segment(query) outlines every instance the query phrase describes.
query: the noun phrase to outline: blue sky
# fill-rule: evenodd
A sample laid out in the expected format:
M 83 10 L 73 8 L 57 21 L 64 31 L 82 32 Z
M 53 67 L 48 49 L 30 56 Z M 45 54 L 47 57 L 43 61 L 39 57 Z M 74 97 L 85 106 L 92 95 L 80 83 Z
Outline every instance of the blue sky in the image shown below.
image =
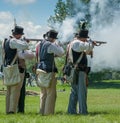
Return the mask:
M 34 27 L 34 29 L 32 29 L 34 32 L 34 33 L 39 31 L 38 27 L 39 28 L 47 25 L 47 19 L 51 16 L 49 15 L 54 15 L 54 12 L 55 6 L 58 0 L 0 0 L 0 29 L 4 27 L 6 32 L 1 32 L 0 35 L 4 37 L 5 36 L 7 36 L 7 32 L 9 32 L 13 25 L 14 17 L 16 18 L 16 21 L 18 25 L 21 25 L 26 27 L 31 26 L 31 28 Z M 28 35 L 29 34 L 32 32 L 28 32 L 29 29 L 27 29 Z M 3 26 L 7 26 L 5 27 Z M 44 28 L 43 30 L 45 30 Z
M 40 24 L 45 24 L 47 19 L 49 18 L 49 16 L 54 14 L 54 9 L 57 2 L 57 0 L 1 0 L 0 3 L 0 11 L 7 11 L 11 12 L 12 15 L 16 17 L 17 20 L 17 17 L 21 15 L 22 17 L 22 15 L 27 18 L 28 16 L 28 19 L 33 20 Z M 19 2 L 20 1 L 29 1 L 25 3 L 23 2 Z M 18 2 L 14 2 L 17 1 L 18 1 Z M 34 2 L 29 2 L 32 1 Z

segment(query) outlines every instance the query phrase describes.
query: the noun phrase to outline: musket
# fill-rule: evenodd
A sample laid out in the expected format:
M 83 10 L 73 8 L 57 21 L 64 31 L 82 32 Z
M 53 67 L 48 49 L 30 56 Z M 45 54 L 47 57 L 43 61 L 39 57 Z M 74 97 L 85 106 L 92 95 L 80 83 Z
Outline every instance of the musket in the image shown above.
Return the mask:
M 89 43 L 89 41 L 95 44 L 95 46 L 100 46 L 102 44 L 106 44 L 108 42 L 100 41 L 92 40 L 88 40 Z M 67 42 L 63 42 L 63 43 L 59 41 L 59 43 L 61 46 L 65 46 L 69 44 L 70 42 L 71 41 Z
M 101 41 L 91 40 L 91 39 L 88 41 L 96 43 L 96 46 L 98 46 L 102 44 L 106 44 L 108 42 Z M 35 42 L 43 41 L 43 39 L 39 39 L 31 38 L 24 38 L 24 40 L 28 41 L 26 40 L 31 41 L 37 41 Z M 60 45 L 64 46 L 65 45 L 69 44 L 71 42 L 66 42 L 60 43 L 62 42 L 58 41 Z
M 95 46 L 100 46 L 102 44 L 106 44 L 107 42 L 102 41 L 90 40 L 92 39 L 88 40 L 89 41 L 93 43 L 94 43 Z M 93 58 L 93 52 L 92 50 L 90 56 L 91 54 L 91 58 Z
M 106 44 L 108 42 L 101 41 L 97 41 L 95 40 L 94 42 L 102 44 Z
M 96 47 L 97 46 L 100 46 L 102 44 L 106 44 L 108 42 L 102 41 L 93 40 L 89 39 L 91 40 L 87 40 L 94 43 Z
M 35 42 L 43 41 L 43 39 L 39 39 L 29 38 L 24 38 L 24 40 L 29 41 L 37 41 Z
M 45 39 L 41 39 L 29 38 L 24 38 L 26 37 L 22 38 L 27 41 L 37 41 L 35 42 L 43 41 Z M 59 44 L 62 46 L 69 44 L 71 42 L 65 42 L 61 43 L 59 40 L 58 43 Z
M 102 44 L 106 44 L 108 42 L 100 41 L 93 41 L 95 44 L 95 46 L 100 46 Z

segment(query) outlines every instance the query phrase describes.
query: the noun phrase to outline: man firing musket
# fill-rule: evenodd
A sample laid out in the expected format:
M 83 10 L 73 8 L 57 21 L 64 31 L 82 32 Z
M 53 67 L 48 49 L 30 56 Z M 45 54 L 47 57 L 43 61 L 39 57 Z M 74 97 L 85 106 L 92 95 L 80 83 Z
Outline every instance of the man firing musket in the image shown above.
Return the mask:
M 89 73 L 91 68 L 91 64 L 88 63 L 90 63 L 88 57 L 89 55 L 92 56 L 94 46 L 99 46 L 102 44 L 108 43 L 107 42 L 92 40 L 90 38 L 88 34 L 89 31 L 87 30 L 85 24 L 87 23 L 83 22 L 85 23 L 82 23 L 82 26 L 78 33 L 78 34 L 68 45 L 66 55 L 66 63 L 64 68 L 67 68 L 65 69 L 64 70 L 64 75 L 66 75 L 66 80 L 67 82 L 71 82 L 71 93 L 69 98 L 68 111 L 69 114 L 77 114 L 77 107 L 76 109 L 77 103 L 81 104 L 79 106 L 79 114 L 83 114 L 84 115 L 88 114 L 87 107 L 87 91 L 88 81 L 88 77 L 87 77 Z M 91 61 L 91 58 L 90 59 Z M 71 69 L 68 69 L 69 68 Z

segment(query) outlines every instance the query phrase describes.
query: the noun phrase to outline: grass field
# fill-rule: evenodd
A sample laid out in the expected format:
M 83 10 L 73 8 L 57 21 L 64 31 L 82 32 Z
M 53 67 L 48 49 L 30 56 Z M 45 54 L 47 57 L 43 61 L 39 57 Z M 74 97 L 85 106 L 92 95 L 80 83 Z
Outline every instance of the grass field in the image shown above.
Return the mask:
M 40 116 L 42 115 L 38 114 L 39 110 L 39 96 L 26 96 L 25 109 L 25 114 L 7 115 L 5 113 L 5 95 L 0 95 L 0 123 L 120 123 L 120 81 L 116 81 L 110 80 L 112 81 L 108 81 L 102 82 L 89 84 L 88 91 L 88 110 L 89 114 L 85 116 L 81 115 L 69 115 L 66 113 L 67 109 L 69 96 L 70 92 L 70 86 L 66 84 L 64 85 L 60 85 L 58 82 L 57 89 L 57 97 L 56 104 L 55 115 L 45 116 Z M 27 90 L 33 90 L 39 92 L 39 88 L 37 87 L 27 87 Z M 0 90 L 5 86 L 0 85 Z M 61 91 L 64 89 L 65 89 L 65 91 Z

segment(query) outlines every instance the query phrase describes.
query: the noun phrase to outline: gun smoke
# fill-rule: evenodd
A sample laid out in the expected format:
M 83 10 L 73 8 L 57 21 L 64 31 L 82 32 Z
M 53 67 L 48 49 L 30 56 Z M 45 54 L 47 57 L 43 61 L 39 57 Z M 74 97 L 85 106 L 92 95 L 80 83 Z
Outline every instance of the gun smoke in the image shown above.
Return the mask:
M 89 35 L 91 39 L 101 41 L 105 41 L 108 43 L 94 48 L 94 57 L 92 58 L 92 62 L 91 67 L 92 65 L 92 71 L 99 71 L 99 70 L 111 68 L 111 69 L 118 70 L 120 69 L 120 64 L 119 66 L 120 60 L 119 50 L 120 48 L 120 35 L 119 37 L 120 31 L 120 26 L 117 25 L 120 25 L 120 16 L 119 18 L 120 12 L 120 6 L 116 3 L 118 2 L 114 1 L 114 4 L 111 4 L 110 0 L 104 0 L 106 1 L 98 0 L 91 0 L 90 5 L 89 3 L 90 8 L 91 22 L 91 26 L 89 29 Z M 55 27 L 59 32 L 60 30 L 62 35 L 61 37 L 61 41 L 64 42 L 72 40 L 73 34 L 75 33 L 76 29 L 76 23 L 78 19 L 81 19 L 85 17 L 84 12 L 85 11 L 78 12 L 81 7 L 82 6 L 84 5 L 80 4 L 80 1 L 76 0 L 74 2 L 74 3 L 76 5 L 76 9 L 79 9 L 75 11 L 78 13 L 78 14 L 72 18 L 67 18 L 60 27 Z M 95 15 L 96 11 L 96 6 L 99 11 Z M 86 10 L 85 8 L 82 10 Z

